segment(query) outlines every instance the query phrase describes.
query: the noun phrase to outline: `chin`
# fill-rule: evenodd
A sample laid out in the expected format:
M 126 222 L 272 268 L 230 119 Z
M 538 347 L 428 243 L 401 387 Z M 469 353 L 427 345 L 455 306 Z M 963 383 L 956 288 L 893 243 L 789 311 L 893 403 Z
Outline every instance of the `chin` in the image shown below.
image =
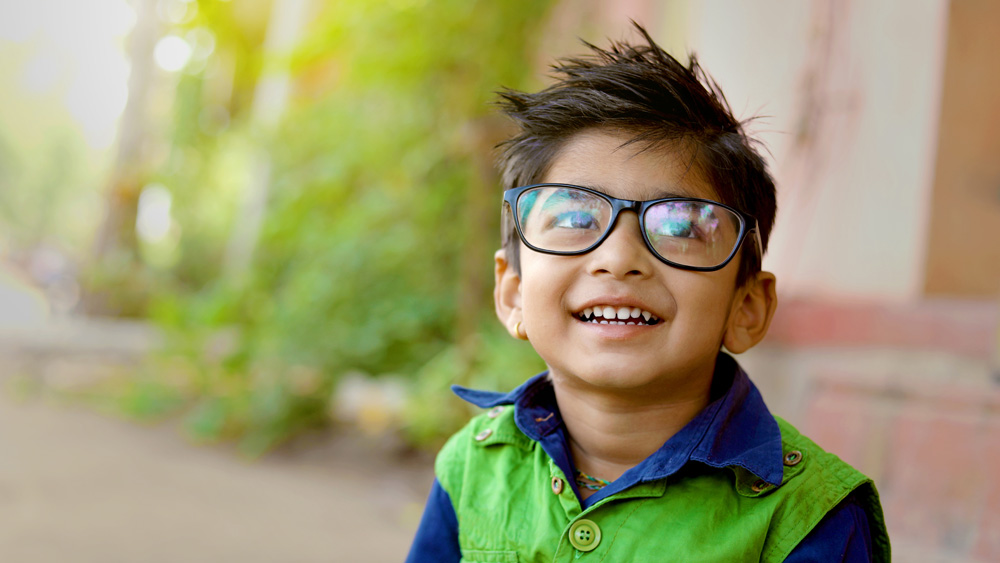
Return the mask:
M 554 379 L 562 378 L 575 380 L 594 387 L 619 391 L 646 387 L 658 379 L 655 373 L 643 373 L 648 370 L 636 370 L 634 366 L 624 366 L 619 363 L 611 365 L 596 365 L 580 366 L 554 370 Z

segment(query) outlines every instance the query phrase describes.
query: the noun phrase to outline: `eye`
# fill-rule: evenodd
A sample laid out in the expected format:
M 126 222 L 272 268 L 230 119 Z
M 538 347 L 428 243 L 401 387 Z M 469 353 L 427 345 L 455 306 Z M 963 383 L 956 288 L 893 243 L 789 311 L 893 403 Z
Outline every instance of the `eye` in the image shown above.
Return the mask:
M 718 224 L 718 220 L 714 214 L 711 206 L 683 201 L 679 202 L 668 202 L 654 206 L 647 212 L 646 219 L 648 233 L 654 237 L 667 237 L 675 239 L 698 239 L 707 241 L 715 237 Z
M 678 238 L 694 238 L 696 237 L 690 221 L 684 220 L 672 220 L 664 223 L 658 226 L 657 233 L 662 236 L 668 236 Z
M 559 214 L 554 219 L 552 223 L 552 227 L 557 228 L 580 229 L 597 229 L 598 227 L 596 219 L 592 214 L 580 211 L 568 211 Z
M 674 217 L 658 217 L 656 221 L 651 225 L 649 231 L 651 235 L 658 237 L 685 238 L 692 239 L 701 237 L 699 226 L 694 224 L 689 218 L 685 217 L 672 216 Z

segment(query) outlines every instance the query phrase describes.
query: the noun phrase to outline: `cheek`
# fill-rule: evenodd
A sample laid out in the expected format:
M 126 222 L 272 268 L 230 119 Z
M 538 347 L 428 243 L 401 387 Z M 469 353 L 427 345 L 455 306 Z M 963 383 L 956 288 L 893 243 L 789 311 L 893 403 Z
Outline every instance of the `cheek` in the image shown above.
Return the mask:
M 698 312 L 706 321 L 721 321 L 728 316 L 736 290 L 736 281 L 738 266 L 738 262 L 734 260 L 721 270 L 710 272 L 676 271 L 671 290 L 679 303 L 683 301 L 689 310 Z
M 568 315 L 563 306 L 563 296 L 572 276 L 551 259 L 560 257 L 541 256 L 527 249 L 521 249 L 524 253 L 521 265 L 522 276 L 521 285 L 521 303 L 525 318 L 537 331 L 539 327 L 548 326 L 561 322 Z
M 728 319 L 735 290 L 727 285 L 720 283 L 714 283 L 725 281 L 708 278 L 701 278 L 690 282 L 675 285 L 674 295 L 678 305 L 678 317 L 689 329 L 692 336 L 698 337 L 715 338 L 724 332 Z
M 550 319 L 555 312 L 560 309 L 561 303 L 557 287 L 550 279 L 543 280 L 537 277 L 532 278 L 528 273 L 522 283 L 522 290 L 521 299 L 524 317 L 536 323 Z

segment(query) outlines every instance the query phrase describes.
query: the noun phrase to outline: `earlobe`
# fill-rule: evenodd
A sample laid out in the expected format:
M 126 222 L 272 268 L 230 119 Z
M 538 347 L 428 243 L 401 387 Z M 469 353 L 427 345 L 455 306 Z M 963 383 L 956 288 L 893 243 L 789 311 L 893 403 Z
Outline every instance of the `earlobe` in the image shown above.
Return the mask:
M 522 340 L 527 340 L 527 330 L 523 323 L 524 319 L 521 306 L 520 283 L 520 277 L 513 267 L 507 260 L 505 251 L 501 249 L 495 253 L 495 279 L 494 298 L 497 317 L 513 337 Z
M 737 354 L 744 352 L 760 342 L 765 336 L 777 306 L 776 279 L 773 273 L 761 271 L 737 291 L 723 343 L 730 352 Z

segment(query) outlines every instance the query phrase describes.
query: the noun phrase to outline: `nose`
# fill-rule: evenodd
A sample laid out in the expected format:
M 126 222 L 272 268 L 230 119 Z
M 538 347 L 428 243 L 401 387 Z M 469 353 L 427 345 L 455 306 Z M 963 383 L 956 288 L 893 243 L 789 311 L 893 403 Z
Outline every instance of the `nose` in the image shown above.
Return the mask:
M 640 230 L 638 215 L 632 211 L 623 211 L 618 217 L 616 222 L 608 236 L 598 247 L 586 255 L 589 259 L 589 272 L 594 275 L 609 274 L 618 279 L 624 279 L 630 276 L 646 277 L 652 273 L 652 262 L 654 258 L 648 250 Z

